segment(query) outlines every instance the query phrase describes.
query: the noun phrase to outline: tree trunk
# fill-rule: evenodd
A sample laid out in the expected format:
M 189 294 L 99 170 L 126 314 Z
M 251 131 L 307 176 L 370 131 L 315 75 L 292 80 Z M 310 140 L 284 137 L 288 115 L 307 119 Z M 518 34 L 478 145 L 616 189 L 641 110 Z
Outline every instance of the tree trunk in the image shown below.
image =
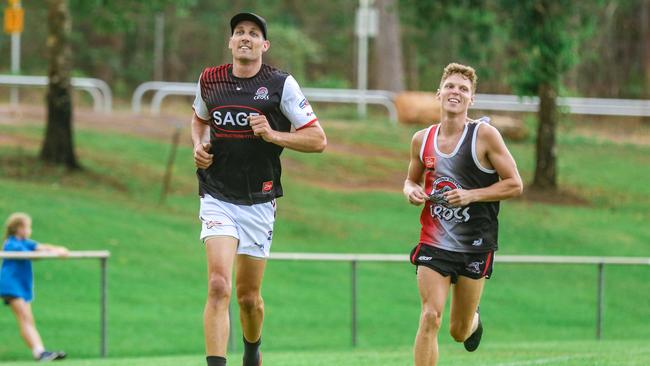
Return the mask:
M 402 57 L 401 35 L 399 19 L 398 2 L 394 0 L 376 0 L 375 3 L 379 11 L 379 27 L 374 46 L 375 53 L 374 56 L 376 89 L 387 90 L 397 92 L 404 91 L 404 71 Z
M 642 0 L 642 5 L 640 10 L 641 14 L 641 36 L 642 58 L 642 71 L 645 76 L 644 81 L 645 81 L 643 90 L 644 92 L 644 98 L 650 99 L 650 0 Z
M 536 148 L 536 165 L 533 186 L 534 188 L 555 190 L 557 187 L 557 179 L 556 152 L 555 139 L 557 119 L 557 108 L 556 103 L 557 93 L 549 83 L 543 83 L 539 89 L 539 97 L 538 128 Z
M 47 96 L 47 104 L 48 108 L 46 134 L 40 155 L 41 159 L 46 162 L 65 166 L 71 169 L 76 169 L 80 168 L 74 152 L 72 126 L 72 110 L 70 76 L 71 53 L 69 43 L 69 39 L 71 24 L 67 0 L 48 0 L 48 23 L 49 33 L 47 41 L 47 50 L 49 58 L 49 82 Z

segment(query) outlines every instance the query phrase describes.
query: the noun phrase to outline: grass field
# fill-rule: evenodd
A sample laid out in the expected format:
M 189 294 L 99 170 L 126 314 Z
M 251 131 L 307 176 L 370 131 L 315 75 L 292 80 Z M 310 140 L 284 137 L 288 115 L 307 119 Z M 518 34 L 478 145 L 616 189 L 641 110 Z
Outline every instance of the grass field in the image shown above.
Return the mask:
M 444 354 L 439 361 L 439 366 L 464 366 L 469 364 L 477 366 L 523 366 L 542 365 L 565 366 L 643 366 L 650 363 L 650 350 L 647 342 L 631 341 L 613 341 L 589 342 L 576 342 L 497 343 L 486 342 L 476 353 L 468 353 L 458 346 L 444 350 Z M 403 366 L 412 365 L 410 349 L 401 347 L 369 351 L 354 351 L 306 352 L 302 351 L 286 352 L 275 351 L 264 352 L 264 365 L 301 366 L 309 365 L 314 366 L 371 366 L 380 365 Z M 201 356 L 154 357 L 141 357 L 87 360 L 67 360 L 56 364 L 75 366 L 203 366 L 204 362 Z M 8 366 L 17 366 L 30 364 L 34 362 L 8 362 L 2 364 Z M 241 358 L 241 354 L 232 354 L 229 358 L 235 365 Z
M 20 209 L 34 216 L 34 240 L 68 245 L 73 250 L 108 249 L 113 254 L 109 262 L 109 352 L 112 357 L 151 357 L 161 355 L 201 355 L 203 346 L 201 318 L 205 289 L 205 261 L 198 235 L 196 184 L 188 145 L 181 146 L 176 160 L 171 194 L 164 205 L 157 204 L 169 146 L 166 140 L 102 130 L 101 126 L 76 130 L 76 144 L 85 172 L 71 174 L 39 164 L 35 159 L 43 133 L 41 124 L 28 121 L 19 125 L 0 123 L 0 218 Z M 594 343 L 596 302 L 596 268 L 587 266 L 503 265 L 497 266 L 480 305 L 490 332 L 480 357 L 471 357 L 472 364 L 497 365 L 618 365 L 612 357 L 647 360 L 650 308 L 650 267 L 606 267 L 604 342 Z M 400 192 L 406 166 L 408 146 L 413 129 L 368 122 L 324 122 L 331 145 L 324 155 L 308 155 L 285 151 L 284 197 L 280 199 L 273 251 L 400 253 L 406 255 L 417 239 L 419 209 L 406 204 Z M 328 360 L 338 365 L 409 365 L 411 344 L 417 325 L 419 306 L 413 268 L 408 264 L 359 264 L 359 351 L 350 351 L 350 302 L 349 263 L 270 262 L 263 290 L 267 314 L 264 341 L 268 365 L 324 365 Z M 524 200 L 504 202 L 501 213 L 500 254 L 650 256 L 650 185 L 650 148 L 603 142 L 568 133 L 560 135 L 558 151 L 562 188 L 581 195 L 588 204 L 575 206 L 542 204 Z M 33 308 L 46 345 L 67 350 L 73 359 L 95 357 L 99 351 L 98 264 L 93 261 L 40 261 L 35 264 L 37 296 Z M 29 359 L 8 309 L 0 309 L 0 361 Z M 532 174 L 533 143 L 508 143 L 527 182 Z M 444 333 L 441 337 L 446 366 L 470 361 Z M 192 364 L 196 357 L 123 361 L 139 365 Z M 109 365 L 119 361 L 73 361 L 69 364 Z M 242 335 L 235 326 L 235 353 Z

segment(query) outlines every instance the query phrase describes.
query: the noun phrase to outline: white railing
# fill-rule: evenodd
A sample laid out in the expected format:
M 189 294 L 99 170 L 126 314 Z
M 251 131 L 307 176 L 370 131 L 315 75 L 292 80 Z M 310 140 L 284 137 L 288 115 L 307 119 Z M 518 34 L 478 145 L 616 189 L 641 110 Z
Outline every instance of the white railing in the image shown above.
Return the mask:
M 93 100 L 93 107 L 96 112 L 102 111 L 109 114 L 112 110 L 112 93 L 110 88 L 107 83 L 102 80 L 94 78 L 84 78 L 74 77 L 70 79 L 72 87 L 80 89 L 89 93 Z M 0 85 L 15 86 L 33 86 L 44 87 L 48 85 L 48 77 L 44 76 L 10 75 L 0 75 Z
M 110 251 L 72 251 L 66 256 L 61 256 L 55 253 L 34 251 L 30 252 L 0 251 L 0 258 L 3 259 L 88 259 L 100 259 L 100 338 L 100 357 L 106 357 L 107 353 L 107 261 L 110 256 Z
M 602 330 L 602 322 L 604 310 L 604 265 L 650 265 L 650 258 L 642 257 L 602 257 L 580 256 L 540 256 L 518 255 L 499 255 L 495 257 L 495 263 L 536 264 L 568 264 L 597 265 L 598 271 L 597 300 L 596 329 L 596 338 L 601 340 Z M 323 253 L 271 253 L 270 260 L 328 261 L 351 262 L 351 333 L 352 345 L 356 347 L 357 341 L 357 262 L 408 262 L 408 256 L 404 254 L 345 254 Z
M 557 100 L 558 106 L 567 107 L 567 112 L 573 114 L 596 115 L 638 116 L 650 116 L 650 100 L 613 99 L 609 98 L 588 98 L 562 97 Z M 398 117 L 395 102 L 395 93 L 382 90 L 371 90 L 316 88 L 302 88 L 303 92 L 310 102 L 359 103 L 379 104 L 385 107 L 388 111 L 391 122 L 396 123 Z M 152 81 L 144 83 L 137 87 L 132 98 L 132 111 L 139 114 L 142 109 L 142 101 L 144 94 L 148 91 L 155 91 L 151 106 L 151 113 L 155 115 L 159 114 L 163 99 L 171 95 L 195 95 L 196 83 L 185 83 Z M 534 112 L 538 110 L 540 100 L 536 97 L 520 97 L 513 95 L 489 94 L 476 94 L 472 109 L 523 112 Z
M 354 103 L 363 102 L 369 104 L 375 104 L 383 106 L 388 110 L 389 118 L 393 123 L 397 123 L 397 110 L 394 103 L 394 93 L 381 90 L 373 90 L 361 91 L 353 89 L 302 88 L 302 92 L 310 102 Z M 132 97 L 132 111 L 135 113 L 141 113 L 142 109 L 142 100 L 145 94 L 149 91 L 155 91 L 151 104 L 151 113 L 159 116 L 162 103 L 165 98 L 172 95 L 187 96 L 195 96 L 197 83 L 184 83 L 170 82 L 150 81 L 139 85 L 135 90 Z

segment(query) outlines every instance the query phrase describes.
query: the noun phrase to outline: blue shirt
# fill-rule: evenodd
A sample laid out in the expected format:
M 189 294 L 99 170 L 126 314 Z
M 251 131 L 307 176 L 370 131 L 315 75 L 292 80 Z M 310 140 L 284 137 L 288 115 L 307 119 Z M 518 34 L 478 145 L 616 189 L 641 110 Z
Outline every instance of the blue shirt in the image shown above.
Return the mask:
M 31 260 L 15 259 L 5 259 L 0 270 L 0 296 L 8 296 L 21 298 L 29 303 L 33 298 L 33 276 Z M 19 239 L 10 235 L 4 244 L 3 251 L 35 251 L 38 245 L 36 242 L 28 239 Z

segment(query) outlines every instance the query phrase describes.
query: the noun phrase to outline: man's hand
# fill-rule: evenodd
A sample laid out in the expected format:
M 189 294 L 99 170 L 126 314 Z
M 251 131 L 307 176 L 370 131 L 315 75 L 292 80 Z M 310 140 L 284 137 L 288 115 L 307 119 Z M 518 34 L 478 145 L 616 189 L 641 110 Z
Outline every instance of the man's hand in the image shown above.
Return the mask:
M 471 190 L 455 189 L 450 191 L 443 193 L 443 195 L 449 204 L 450 206 L 457 207 L 467 206 L 474 201 L 473 194 Z
M 249 122 L 252 130 L 255 136 L 261 137 L 264 141 L 272 143 L 274 142 L 274 136 L 276 132 L 270 126 L 267 119 L 264 115 L 250 115 L 249 118 Z
M 206 169 L 212 164 L 213 160 L 213 154 L 210 154 L 209 152 L 211 148 L 211 143 L 199 143 L 194 146 L 194 151 L 193 156 L 194 154 L 195 167 L 202 169 Z
M 422 204 L 426 201 L 427 197 L 422 187 L 418 185 L 414 185 L 408 189 L 405 193 L 409 202 L 410 203 L 417 206 Z

